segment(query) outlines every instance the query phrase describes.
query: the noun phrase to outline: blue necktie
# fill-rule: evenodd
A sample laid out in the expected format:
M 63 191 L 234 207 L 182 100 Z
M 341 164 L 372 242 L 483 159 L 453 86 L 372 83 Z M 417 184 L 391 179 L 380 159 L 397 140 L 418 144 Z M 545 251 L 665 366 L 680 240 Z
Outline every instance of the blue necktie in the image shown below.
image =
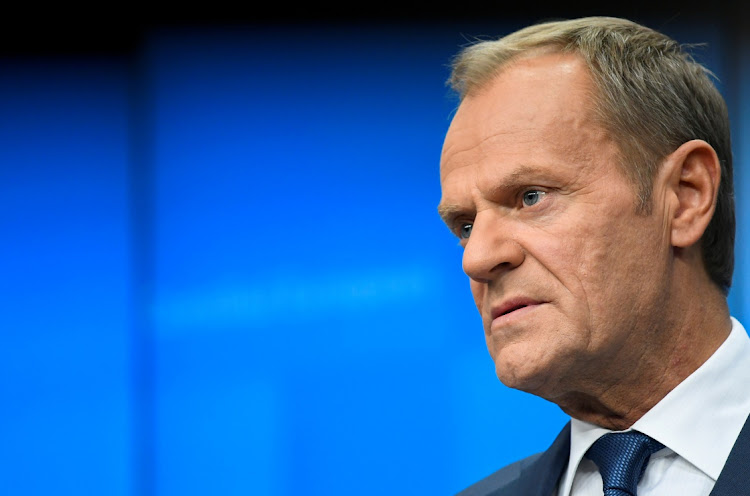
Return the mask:
M 622 433 L 610 433 L 603 436 L 593 444 L 586 454 L 598 467 L 603 480 L 604 496 L 637 496 L 637 486 L 644 472 L 652 453 L 665 447 L 646 435 L 636 431 L 630 431 Z

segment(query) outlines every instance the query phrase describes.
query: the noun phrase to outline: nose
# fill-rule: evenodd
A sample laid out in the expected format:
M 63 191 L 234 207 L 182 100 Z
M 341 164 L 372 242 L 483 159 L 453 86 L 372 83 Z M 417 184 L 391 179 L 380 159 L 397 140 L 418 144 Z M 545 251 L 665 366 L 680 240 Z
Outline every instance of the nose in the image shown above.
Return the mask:
M 524 260 L 525 254 L 520 244 L 512 238 L 512 221 L 503 219 L 500 214 L 490 211 L 485 211 L 476 216 L 470 235 L 464 249 L 462 265 L 464 272 L 473 280 L 482 283 L 488 283 L 500 275 L 519 266 Z

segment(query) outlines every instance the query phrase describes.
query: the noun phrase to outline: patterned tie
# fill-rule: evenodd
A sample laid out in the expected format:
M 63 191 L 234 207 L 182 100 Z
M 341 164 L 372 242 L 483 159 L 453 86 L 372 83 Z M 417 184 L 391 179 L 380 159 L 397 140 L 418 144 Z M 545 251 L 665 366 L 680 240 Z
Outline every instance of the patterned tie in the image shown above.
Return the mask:
M 646 435 L 635 431 L 629 431 L 622 433 L 608 433 L 595 442 L 587 452 L 586 457 L 592 460 L 598 467 L 602 477 L 604 490 L 604 496 L 637 496 L 637 486 L 644 472 L 652 453 L 665 447 Z

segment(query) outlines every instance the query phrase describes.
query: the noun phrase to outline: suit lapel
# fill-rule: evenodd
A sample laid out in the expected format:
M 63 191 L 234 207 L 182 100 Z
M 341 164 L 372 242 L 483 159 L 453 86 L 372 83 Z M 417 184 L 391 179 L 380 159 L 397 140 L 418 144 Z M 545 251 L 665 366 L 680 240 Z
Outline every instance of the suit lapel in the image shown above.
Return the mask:
M 709 496 L 735 496 L 739 494 L 745 494 L 750 484 L 750 417 L 749 417 L 739 435 L 736 441 L 713 489 Z
M 570 448 L 570 423 L 567 423 L 548 450 L 544 452 L 530 465 L 524 469 L 522 474 L 518 481 L 517 492 L 507 493 L 532 496 L 553 496 L 553 492 L 563 471 L 567 466 Z

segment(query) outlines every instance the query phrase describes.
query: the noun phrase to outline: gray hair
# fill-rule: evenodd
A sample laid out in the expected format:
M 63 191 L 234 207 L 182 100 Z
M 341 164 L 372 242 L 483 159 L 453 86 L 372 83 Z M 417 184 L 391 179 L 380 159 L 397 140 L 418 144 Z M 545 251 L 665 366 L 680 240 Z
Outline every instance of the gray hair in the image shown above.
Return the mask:
M 735 219 L 729 118 L 726 104 L 709 77 L 713 75 L 691 57 L 680 44 L 663 34 L 627 20 L 607 17 L 591 17 L 564 21 L 548 22 L 527 27 L 497 40 L 479 42 L 465 48 L 455 58 L 449 83 L 462 99 L 482 89 L 517 56 L 549 52 L 573 53 L 579 55 L 587 65 L 596 88 L 591 108 L 600 124 L 619 141 L 621 169 L 636 187 L 638 212 L 650 214 L 653 180 L 663 159 L 684 143 L 693 139 L 703 139 L 715 149 L 721 164 L 721 177 L 716 210 L 701 240 L 702 257 L 708 274 L 726 295 L 731 284 L 734 262 Z

